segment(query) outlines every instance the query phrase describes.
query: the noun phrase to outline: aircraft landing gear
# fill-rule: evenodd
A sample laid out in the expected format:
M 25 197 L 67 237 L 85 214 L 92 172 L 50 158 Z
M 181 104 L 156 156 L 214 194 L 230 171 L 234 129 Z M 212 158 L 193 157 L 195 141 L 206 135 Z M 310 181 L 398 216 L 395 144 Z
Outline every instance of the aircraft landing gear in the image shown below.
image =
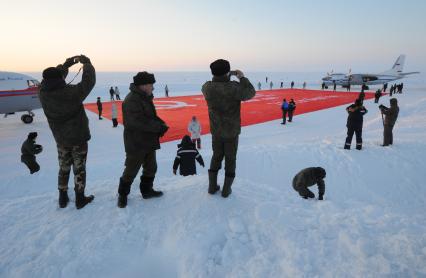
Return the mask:
M 29 124 L 33 122 L 34 113 L 32 111 L 28 111 L 29 114 L 25 114 L 21 116 L 21 120 L 26 124 Z

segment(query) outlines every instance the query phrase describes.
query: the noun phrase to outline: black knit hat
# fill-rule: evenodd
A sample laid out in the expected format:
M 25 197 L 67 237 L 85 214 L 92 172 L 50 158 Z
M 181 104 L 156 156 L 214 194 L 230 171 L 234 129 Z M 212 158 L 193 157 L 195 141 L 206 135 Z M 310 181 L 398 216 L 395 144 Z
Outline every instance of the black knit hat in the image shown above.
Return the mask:
M 59 68 L 53 67 L 49 67 L 44 70 L 42 74 L 43 78 L 43 79 L 47 80 L 56 79 L 63 79 L 63 75 L 61 70 Z
M 221 76 L 227 74 L 230 70 L 230 63 L 226 60 L 222 59 L 218 59 L 210 64 L 210 68 L 213 75 L 216 76 Z
M 156 81 L 154 75 L 145 71 L 143 72 L 139 72 L 138 74 L 133 77 L 134 83 L 134 85 L 138 86 L 139 85 L 154 84 Z
M 28 139 L 34 140 L 37 136 L 38 135 L 37 132 L 30 132 L 28 135 Z

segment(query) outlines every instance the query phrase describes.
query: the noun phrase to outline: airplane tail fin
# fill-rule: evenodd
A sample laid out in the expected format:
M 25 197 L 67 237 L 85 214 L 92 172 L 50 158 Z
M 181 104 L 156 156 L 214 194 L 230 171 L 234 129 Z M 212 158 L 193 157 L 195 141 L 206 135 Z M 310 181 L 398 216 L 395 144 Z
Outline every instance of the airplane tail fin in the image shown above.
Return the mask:
M 403 54 L 401 54 L 397 59 L 394 64 L 392 68 L 391 69 L 384 72 L 381 74 L 390 75 L 400 75 L 402 74 L 405 61 L 405 55 Z

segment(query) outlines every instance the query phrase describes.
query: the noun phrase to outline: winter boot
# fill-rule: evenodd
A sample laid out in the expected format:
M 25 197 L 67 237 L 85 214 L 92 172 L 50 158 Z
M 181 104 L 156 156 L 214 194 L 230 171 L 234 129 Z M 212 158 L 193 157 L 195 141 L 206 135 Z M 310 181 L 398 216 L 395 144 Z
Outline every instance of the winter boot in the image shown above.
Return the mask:
M 140 189 L 142 196 L 144 199 L 148 199 L 162 196 L 163 194 L 163 192 L 161 191 L 157 191 L 153 189 L 153 182 L 155 178 L 156 177 L 146 177 L 142 176 L 141 179 L 140 185 Z
M 84 191 L 81 192 L 75 191 L 76 199 L 75 204 L 77 209 L 81 209 L 82 208 L 89 203 L 93 201 L 94 197 L 93 195 L 86 196 L 84 195 Z
M 130 192 L 131 183 L 127 182 L 120 178 L 120 182 L 118 190 L 118 197 L 117 206 L 120 208 L 125 208 L 127 205 L 127 197 Z
M 315 198 L 315 194 L 309 190 L 307 190 L 307 194 L 303 196 L 304 199 L 313 198 Z
M 357 150 L 362 150 L 362 144 L 357 144 L 356 147 Z
M 227 176 L 225 175 L 224 183 L 222 191 L 222 197 L 226 198 L 232 193 L 232 189 L 231 188 L 234 178 L 233 176 Z
M 67 195 L 67 190 L 59 190 L 59 207 L 61 208 L 65 208 L 67 205 L 69 201 L 68 194 Z
M 211 194 L 215 194 L 219 189 L 220 191 L 220 186 L 217 185 L 217 181 L 218 171 L 214 171 L 210 170 L 208 172 L 209 180 L 209 184 L 208 193 Z

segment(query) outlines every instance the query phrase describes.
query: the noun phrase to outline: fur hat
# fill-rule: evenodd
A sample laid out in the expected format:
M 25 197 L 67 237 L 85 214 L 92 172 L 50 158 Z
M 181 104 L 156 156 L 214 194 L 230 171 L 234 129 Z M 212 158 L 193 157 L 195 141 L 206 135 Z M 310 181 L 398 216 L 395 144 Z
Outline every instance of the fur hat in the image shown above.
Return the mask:
M 227 74 L 230 70 L 230 63 L 226 60 L 222 59 L 218 59 L 210 64 L 211 73 L 215 76 L 221 76 Z
M 390 104 L 393 105 L 397 105 L 397 99 L 395 98 L 391 98 L 390 100 Z
M 61 70 L 59 68 L 53 67 L 49 67 L 44 70 L 42 74 L 43 78 L 43 79 L 47 80 L 56 79 L 63 79 L 63 75 Z
M 139 85 L 154 84 L 156 81 L 154 75 L 145 71 L 144 72 L 140 72 L 136 75 L 133 77 L 134 85 L 139 86 Z

